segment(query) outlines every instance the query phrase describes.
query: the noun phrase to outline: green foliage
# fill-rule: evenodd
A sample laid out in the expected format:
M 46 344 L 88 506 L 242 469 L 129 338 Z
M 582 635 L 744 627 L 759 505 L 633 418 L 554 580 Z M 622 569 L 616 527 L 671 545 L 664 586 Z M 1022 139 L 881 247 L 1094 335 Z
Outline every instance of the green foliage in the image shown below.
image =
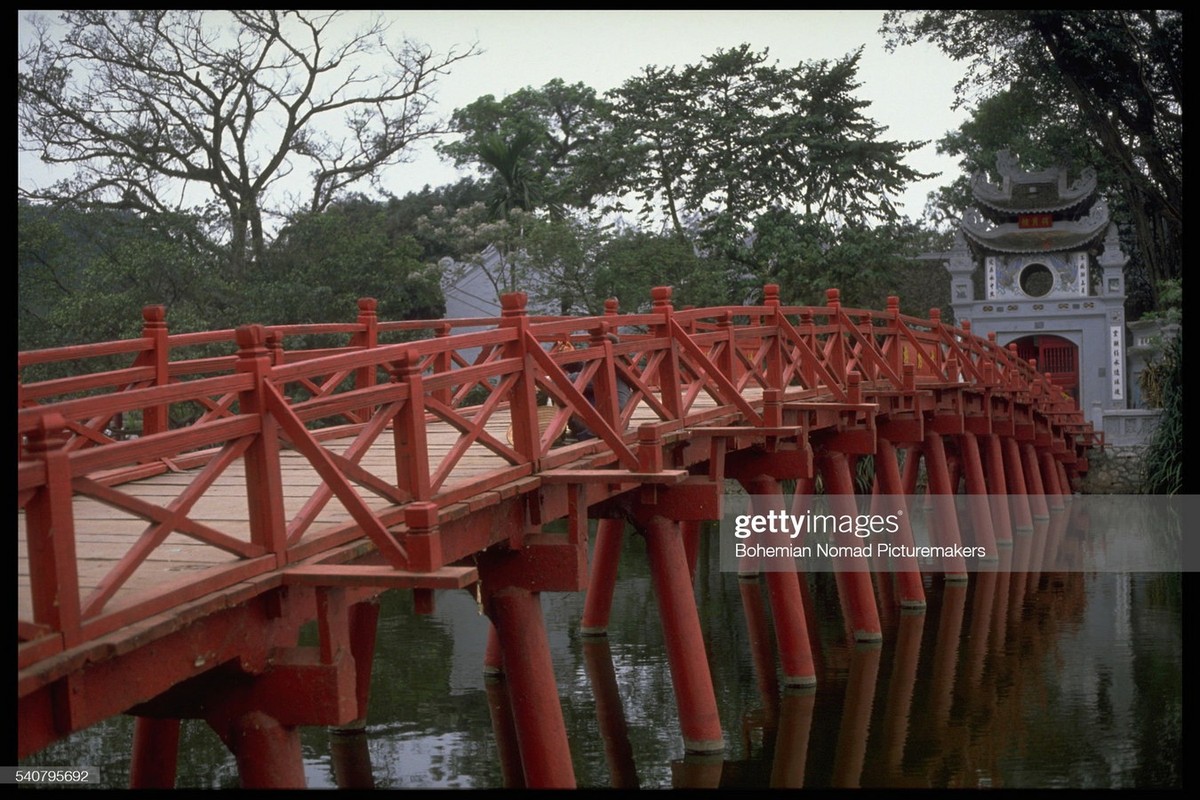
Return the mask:
M 194 248 L 195 221 L 183 216 L 143 218 L 130 213 L 55 209 L 18 202 L 18 348 L 30 349 L 124 338 L 141 334 L 141 308 L 158 303 L 170 308 L 173 330 L 186 331 L 221 326 L 234 306 L 233 292 L 218 267 L 219 256 Z
M 897 295 L 907 313 L 924 314 L 930 302 L 949 303 L 949 275 L 939 262 L 913 260 L 923 253 L 945 251 L 949 236 L 925 229 L 905 219 L 872 227 L 848 226 L 838 230 L 820 222 L 806 222 L 802 217 L 776 209 L 756 219 L 752 244 L 739 250 L 739 259 L 755 277 L 753 284 L 779 283 L 784 303 L 824 305 L 826 288 L 839 288 L 843 305 L 865 308 L 885 308 L 888 296 Z
M 657 286 L 672 286 L 674 291 L 672 299 L 675 307 L 721 305 L 741 301 L 730 296 L 731 281 L 727 265 L 719 259 L 703 258 L 690 245 L 669 234 L 657 234 L 631 229 L 614 235 L 607 241 L 598 257 L 595 278 L 596 294 L 602 298 L 615 297 L 623 312 L 647 311 L 650 307 L 651 289 Z
M 1176 336 L 1165 350 L 1162 359 L 1147 367 L 1146 372 L 1154 371 L 1162 412 L 1159 423 L 1145 457 L 1144 491 L 1148 494 L 1176 494 L 1183 490 L 1183 410 L 1182 336 Z M 1143 385 L 1143 392 L 1147 392 L 1147 387 Z
M 642 215 L 666 218 L 680 238 L 693 238 L 688 229 L 695 224 L 705 249 L 724 248 L 747 234 L 757 217 L 776 207 L 800 213 L 807 222 L 823 222 L 836 226 L 896 218 L 891 198 L 909 182 L 925 176 L 903 164 L 904 156 L 925 143 L 880 140 L 883 128 L 861 113 L 867 104 L 855 97 L 860 50 L 833 62 L 826 60 L 786 68 L 768 62 L 768 54 L 743 45 L 706 57 L 702 63 L 678 68 L 648 67 L 609 94 L 613 102 L 613 159 L 621 165 L 620 188 L 639 197 Z
M 373 297 L 379 301 L 377 312 L 382 320 L 438 318 L 445 311 L 438 270 L 420 261 L 420 247 L 412 237 L 388 227 L 386 205 L 359 200 L 337 204 L 322 214 L 301 214 L 282 230 L 252 284 L 254 320 L 278 324 L 324 322 L 339 318 L 352 318 L 358 298 Z
M 473 166 L 481 169 L 501 196 L 513 197 L 512 186 L 526 183 L 536 188 L 539 202 L 519 206 L 527 210 L 544 203 L 557 207 L 586 208 L 604 188 L 605 159 L 595 149 L 607 130 L 604 115 L 607 104 L 596 96 L 595 91 L 581 83 L 568 85 L 560 79 L 554 79 L 538 89 L 527 86 L 500 100 L 491 95 L 483 96 L 464 108 L 457 109 L 451 117 L 451 128 L 463 136 L 458 141 L 440 143 L 437 150 L 460 166 Z M 512 179 L 518 172 L 525 173 L 520 182 Z

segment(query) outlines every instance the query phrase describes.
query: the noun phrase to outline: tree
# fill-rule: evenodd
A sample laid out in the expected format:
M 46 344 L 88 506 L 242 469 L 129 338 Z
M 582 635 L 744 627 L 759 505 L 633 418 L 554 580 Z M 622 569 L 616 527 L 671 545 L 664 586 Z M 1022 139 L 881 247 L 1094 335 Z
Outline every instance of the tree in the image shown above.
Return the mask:
M 680 239 L 690 239 L 688 227 L 695 225 L 709 246 L 735 247 L 749 232 L 756 217 L 774 208 L 801 212 L 808 220 L 825 220 L 835 225 L 893 219 L 898 216 L 890 198 L 911 181 L 925 176 L 902 163 L 904 156 L 925 143 L 881 140 L 884 129 L 861 113 L 867 104 L 853 96 L 861 50 L 832 62 L 825 60 L 784 68 L 768 61 L 768 53 L 742 45 L 680 69 L 649 67 L 611 93 L 615 152 L 610 159 L 623 169 L 621 187 L 642 199 L 642 215 L 664 218 Z
M 268 251 L 265 269 L 261 270 L 252 292 L 257 319 L 279 324 L 323 322 L 354 315 L 358 297 L 374 297 L 378 302 L 377 314 L 384 320 L 439 318 L 445 311 L 438 269 L 421 261 L 419 244 L 409 235 L 387 225 L 387 206 L 362 198 L 346 198 L 322 212 L 299 214 L 283 229 Z
M 598 157 L 597 150 L 606 135 L 605 101 L 597 97 L 595 90 L 581 83 L 569 85 L 558 78 L 539 88 L 525 87 L 498 101 L 493 95 L 486 95 L 452 113 L 450 125 L 462 138 L 440 143 L 436 149 L 459 166 L 474 166 L 487 173 L 498 168 L 490 155 L 504 148 L 517 151 L 519 167 L 537 184 L 540 192 L 539 200 L 557 207 L 586 208 L 606 190 L 604 158 Z
M 387 25 L 378 19 L 355 31 L 341 12 L 277 11 L 77 11 L 63 12 L 60 24 L 34 16 L 35 39 L 19 53 L 18 128 L 23 147 L 37 152 L 45 163 L 73 168 L 74 174 L 43 191 L 26 186 L 21 192 L 30 199 L 61 200 L 143 212 L 175 210 L 199 205 L 203 196 L 216 202 L 228 227 L 233 273 L 262 258 L 268 245 L 263 216 L 272 211 L 271 191 L 287 176 L 308 170 L 307 212 L 322 212 L 348 187 L 374 176 L 380 168 L 405 160 L 411 143 L 443 133 L 441 126 L 427 118 L 431 87 L 457 62 L 476 53 L 474 47 L 441 55 L 411 41 L 389 42 Z
M 968 72 L 956 88 L 959 104 L 1008 89 L 1024 97 L 1037 97 L 1051 107 L 1070 108 L 1079 118 L 1078 133 L 1090 136 L 1114 173 L 1137 232 L 1140 259 L 1157 281 L 1180 277 L 1182 257 L 1182 13 L 1176 10 L 983 11 L 943 10 L 887 13 L 882 30 L 891 49 L 923 40 L 932 42 L 953 59 L 968 63 Z
M 198 245 L 197 221 L 187 217 L 145 217 L 126 211 L 105 210 L 51 209 L 18 200 L 18 349 L 35 349 L 141 335 L 141 308 L 153 304 L 167 305 L 172 330 L 177 332 L 229 326 L 238 314 L 242 298 L 228 286 L 215 266 L 216 250 Z

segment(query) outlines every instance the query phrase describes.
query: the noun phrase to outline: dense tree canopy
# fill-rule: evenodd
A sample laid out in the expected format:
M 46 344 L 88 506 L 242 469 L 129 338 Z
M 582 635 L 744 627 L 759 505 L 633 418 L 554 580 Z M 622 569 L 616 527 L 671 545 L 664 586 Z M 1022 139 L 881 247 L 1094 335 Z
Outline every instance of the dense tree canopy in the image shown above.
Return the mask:
M 832 62 L 823 60 L 785 68 L 769 61 L 769 55 L 744 45 L 709 56 L 702 63 L 678 68 L 647 67 L 612 93 L 613 155 L 621 167 L 621 188 L 639 197 L 643 214 L 663 217 L 682 239 L 689 225 L 747 234 L 757 216 L 775 207 L 800 213 L 808 220 L 821 220 L 837 225 L 894 219 L 897 215 L 891 199 L 911 181 L 925 176 L 904 164 L 903 157 L 925 143 L 881 140 L 883 128 L 862 113 L 867 103 L 854 96 L 861 50 Z

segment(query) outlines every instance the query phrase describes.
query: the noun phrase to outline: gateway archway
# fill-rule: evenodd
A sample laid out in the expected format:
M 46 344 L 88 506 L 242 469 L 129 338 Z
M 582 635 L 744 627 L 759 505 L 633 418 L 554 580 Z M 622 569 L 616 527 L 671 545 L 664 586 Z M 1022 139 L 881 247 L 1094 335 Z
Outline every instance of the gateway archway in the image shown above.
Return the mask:
M 1061 388 L 1078 402 L 1079 374 L 1079 362 L 1078 347 L 1070 341 L 1058 335 L 1030 335 L 1014 340 L 1019 357 L 1024 360 L 1035 359 L 1039 373 L 1049 373 L 1053 383 Z

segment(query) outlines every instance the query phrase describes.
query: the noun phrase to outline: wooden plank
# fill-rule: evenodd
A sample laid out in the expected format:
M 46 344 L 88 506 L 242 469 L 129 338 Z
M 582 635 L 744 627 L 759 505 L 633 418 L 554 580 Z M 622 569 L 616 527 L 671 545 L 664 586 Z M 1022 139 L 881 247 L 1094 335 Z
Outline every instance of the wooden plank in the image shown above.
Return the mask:
M 535 474 L 545 484 L 598 483 L 618 484 L 623 483 L 674 484 L 683 482 L 689 475 L 688 470 L 669 469 L 658 472 L 635 472 L 622 470 L 590 469 L 558 469 L 545 471 Z
M 289 567 L 282 572 L 284 585 L 338 586 L 395 589 L 461 589 L 478 581 L 478 570 L 474 567 L 443 567 L 431 572 L 414 572 L 398 570 L 386 565 L 370 565 L 362 566 L 350 565 L 315 564 Z

